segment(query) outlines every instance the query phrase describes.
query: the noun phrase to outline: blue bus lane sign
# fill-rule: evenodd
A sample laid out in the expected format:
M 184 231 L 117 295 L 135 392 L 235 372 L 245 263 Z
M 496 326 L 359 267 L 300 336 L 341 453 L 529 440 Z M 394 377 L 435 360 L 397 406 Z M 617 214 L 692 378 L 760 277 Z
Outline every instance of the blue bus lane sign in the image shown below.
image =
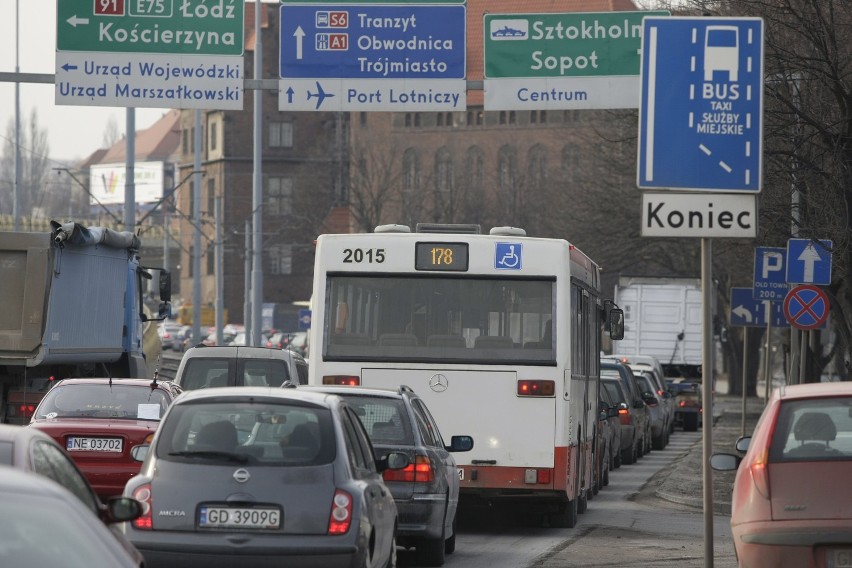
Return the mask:
M 760 191 L 762 180 L 763 37 L 763 21 L 759 18 L 665 18 L 647 17 L 643 22 L 639 141 L 638 188 L 645 189 L 755 193 Z
M 731 287 L 729 321 L 732 326 L 747 327 L 766 327 L 770 320 L 773 327 L 789 327 L 789 323 L 785 317 L 783 309 L 782 302 L 774 302 L 753 298 L 752 288 L 740 287 Z
M 466 6 L 457 4 L 382 4 L 360 5 L 349 4 L 327 5 L 281 4 L 280 9 L 280 75 L 279 110 L 322 111 L 457 111 L 466 109 Z
M 783 301 L 788 291 L 788 285 L 786 279 L 786 265 L 787 249 L 780 247 L 756 247 L 755 254 L 753 288 L 754 298 L 758 300 Z

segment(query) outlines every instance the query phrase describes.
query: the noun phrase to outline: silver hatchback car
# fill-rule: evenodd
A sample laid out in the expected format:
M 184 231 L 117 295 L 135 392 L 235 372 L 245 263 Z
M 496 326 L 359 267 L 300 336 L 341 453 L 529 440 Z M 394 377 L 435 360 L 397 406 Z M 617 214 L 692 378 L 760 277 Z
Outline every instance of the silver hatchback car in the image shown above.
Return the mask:
M 170 406 L 144 459 L 140 474 L 128 481 L 124 493 L 145 503 L 147 513 L 124 526 L 128 538 L 143 554 L 149 566 L 237 566 L 394 567 L 396 562 L 397 509 L 392 495 L 381 478 L 384 469 L 402 469 L 410 463 L 407 455 L 395 451 L 377 460 L 369 437 L 355 410 L 339 396 L 301 390 L 261 387 L 224 387 L 186 392 Z

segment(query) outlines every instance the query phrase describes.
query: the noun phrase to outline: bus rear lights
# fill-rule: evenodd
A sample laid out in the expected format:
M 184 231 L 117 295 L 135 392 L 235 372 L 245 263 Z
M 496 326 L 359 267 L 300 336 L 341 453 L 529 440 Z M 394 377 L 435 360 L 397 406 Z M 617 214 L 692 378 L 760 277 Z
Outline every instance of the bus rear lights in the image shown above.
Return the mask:
M 352 386 L 356 386 L 360 385 L 360 377 L 355 375 L 327 375 L 323 377 L 323 384 L 326 385 Z
M 555 381 L 549 380 L 520 380 L 517 384 L 517 392 L 518 396 L 547 397 L 553 397 L 555 394 Z
M 525 484 L 549 484 L 551 481 L 551 471 L 548 469 L 525 469 L 524 474 L 524 480 Z

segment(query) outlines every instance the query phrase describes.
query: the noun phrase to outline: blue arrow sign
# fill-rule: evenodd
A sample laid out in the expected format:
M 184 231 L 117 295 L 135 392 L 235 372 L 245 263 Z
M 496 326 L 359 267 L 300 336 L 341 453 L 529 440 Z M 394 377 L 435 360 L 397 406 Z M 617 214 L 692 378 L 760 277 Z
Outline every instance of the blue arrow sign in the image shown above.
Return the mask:
M 785 317 L 782 302 L 774 302 L 753 298 L 753 288 L 739 288 L 733 287 L 731 291 L 730 302 L 731 311 L 729 317 L 731 326 L 748 327 L 766 327 L 769 319 L 774 327 L 790 327 Z
M 466 70 L 466 8 L 462 5 L 285 5 L 280 6 L 280 78 L 422 79 L 464 79 Z
M 789 239 L 787 249 L 787 263 L 786 280 L 791 283 L 798 283 L 824 285 L 829 285 L 831 281 L 832 257 L 831 253 L 833 245 L 832 240 Z
M 755 252 L 755 258 L 753 286 L 753 297 L 758 300 L 783 301 L 787 293 L 788 289 L 786 278 L 786 249 L 779 247 L 756 247 Z
M 710 191 L 760 192 L 762 180 L 763 21 L 758 18 L 723 18 L 647 17 L 643 20 L 638 187 L 649 189 L 674 189 Z

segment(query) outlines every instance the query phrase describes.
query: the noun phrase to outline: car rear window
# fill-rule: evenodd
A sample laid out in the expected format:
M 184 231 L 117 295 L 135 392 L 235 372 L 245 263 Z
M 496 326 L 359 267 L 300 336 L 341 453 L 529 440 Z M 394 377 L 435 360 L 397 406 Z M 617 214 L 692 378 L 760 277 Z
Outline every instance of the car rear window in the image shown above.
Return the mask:
M 294 466 L 319 465 L 332 462 L 335 456 L 335 443 L 331 412 L 327 408 L 288 403 L 249 401 L 243 402 L 237 400 L 224 402 L 186 403 L 175 407 L 167 420 L 161 426 L 162 431 L 155 450 L 158 459 L 199 463 L 206 461 L 244 463 L 261 466 Z
M 287 362 L 281 359 L 228 358 L 199 357 L 188 359 L 184 367 L 183 374 L 179 379 L 181 387 L 185 390 L 193 390 L 211 387 L 230 386 L 234 385 L 279 387 L 284 381 L 291 379 Z M 233 377 L 240 377 L 238 382 Z
M 403 400 L 399 399 L 377 397 L 353 396 L 342 395 L 355 410 L 374 444 L 397 445 L 414 445 L 414 437 L 408 420 L 404 419 L 406 413 Z
M 78 417 L 84 417 L 134 420 L 138 419 L 159 420 L 167 410 L 168 402 L 166 395 L 160 389 L 152 389 L 146 385 L 122 385 L 120 379 L 115 379 L 112 383 L 59 385 L 50 390 L 45 396 L 37 409 L 36 419 Z
M 830 398 L 795 400 L 783 402 L 780 409 L 770 449 L 769 462 L 808 461 L 839 461 L 852 460 L 852 397 L 836 397 Z
M 626 398 L 622 390 L 619 382 L 612 380 L 601 381 L 611 398 L 616 404 L 626 402 Z

